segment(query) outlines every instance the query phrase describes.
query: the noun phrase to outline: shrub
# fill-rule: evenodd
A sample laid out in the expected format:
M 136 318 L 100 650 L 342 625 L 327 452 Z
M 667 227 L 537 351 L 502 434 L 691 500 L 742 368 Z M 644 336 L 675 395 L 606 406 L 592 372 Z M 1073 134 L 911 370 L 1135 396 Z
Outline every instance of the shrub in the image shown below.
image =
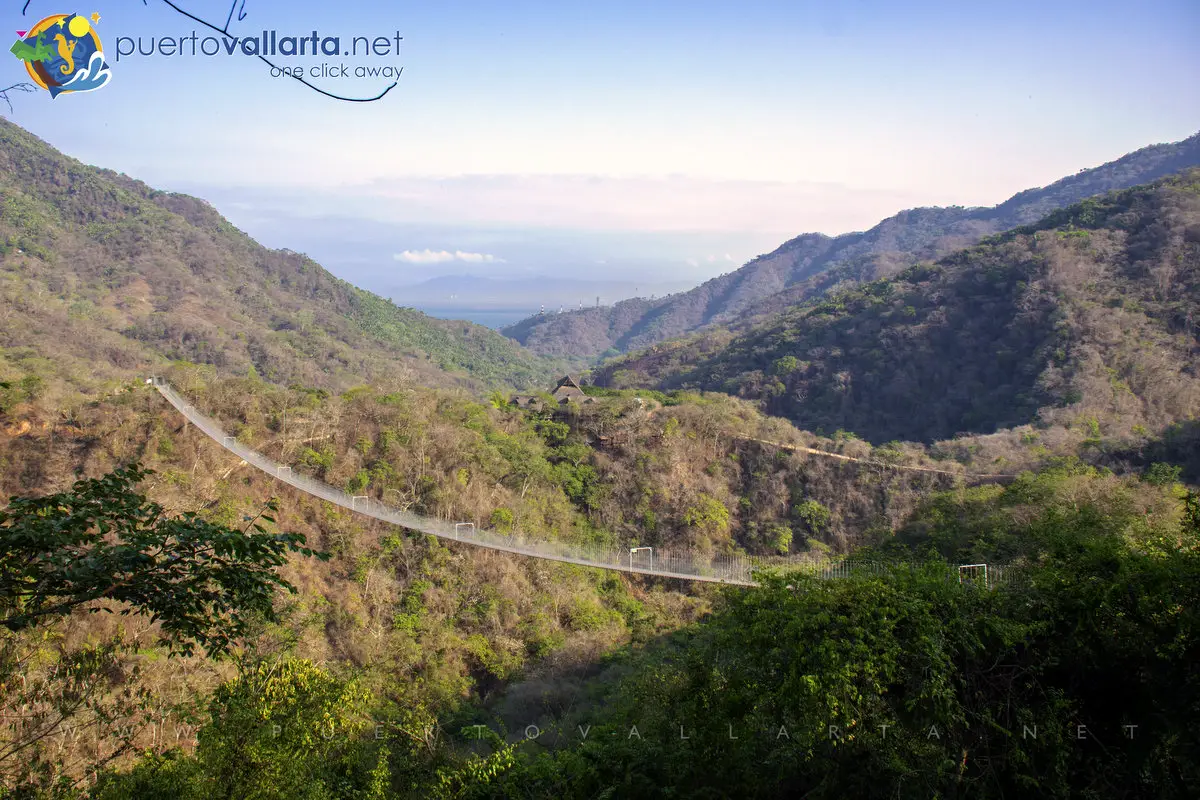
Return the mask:
M 509 509 L 505 507 L 499 507 L 494 510 L 490 516 L 490 525 L 504 534 L 512 531 L 515 521 L 513 512 Z
M 1178 482 L 1181 476 L 1182 470 L 1181 466 L 1160 462 L 1156 462 L 1150 466 L 1142 476 L 1142 480 L 1147 483 L 1157 486 L 1166 486 Z

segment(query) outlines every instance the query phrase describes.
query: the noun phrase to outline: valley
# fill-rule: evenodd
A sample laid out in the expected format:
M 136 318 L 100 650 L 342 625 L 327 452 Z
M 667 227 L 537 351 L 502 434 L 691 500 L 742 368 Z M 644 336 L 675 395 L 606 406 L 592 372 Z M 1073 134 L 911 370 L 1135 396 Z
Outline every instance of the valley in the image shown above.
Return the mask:
M 920 260 L 935 259 L 978 242 L 986 236 L 1035 222 L 1055 210 L 1105 192 L 1151 182 L 1157 178 L 1200 165 L 1200 133 L 1182 141 L 1147 147 L 1104 165 L 1062 179 L 1046 187 L 1026 190 L 991 208 L 920 208 L 903 211 L 867 231 L 833 237 L 818 233 L 803 234 L 738 269 L 695 288 L 660 300 L 630 299 L 607 308 L 583 310 L 546 320 L 531 318 L 503 329 L 505 333 L 536 352 L 544 354 L 590 358 L 642 349 L 713 326 L 743 327 L 761 318 L 834 291 L 893 276 Z
M 528 319 L 500 333 L 475 323 L 436 319 L 341 281 L 305 255 L 262 247 L 204 201 L 80 163 L 9 121 L 0 122 L 0 489 L 9 502 L 0 514 L 0 800 L 521 798 L 796 797 L 1190 797 L 1199 786 L 1200 532 L 1200 177 L 1198 137 L 1145 149 L 991 208 L 907 210 L 863 234 L 800 236 L 737 271 L 680 294 Z

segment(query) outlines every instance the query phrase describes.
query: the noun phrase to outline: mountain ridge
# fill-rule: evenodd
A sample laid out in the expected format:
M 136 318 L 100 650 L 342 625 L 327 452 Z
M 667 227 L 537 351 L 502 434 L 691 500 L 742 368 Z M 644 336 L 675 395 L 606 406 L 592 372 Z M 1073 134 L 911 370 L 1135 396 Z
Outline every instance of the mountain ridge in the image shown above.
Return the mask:
M 0 349 L 0 377 L 58 377 L 89 394 L 119 376 L 126 378 L 171 361 L 188 361 L 243 375 L 250 371 L 270 380 L 342 389 L 367 381 L 420 380 L 439 385 L 529 385 L 544 382 L 558 367 L 483 326 L 432 318 L 350 285 L 300 253 L 265 248 L 224 219 L 210 203 L 190 196 L 160 191 L 128 176 L 82 164 L 10 122 L 0 120 Z
M 866 230 L 833 236 L 819 233 L 803 233 L 732 272 L 712 279 L 691 290 L 654 301 L 632 299 L 608 307 L 561 315 L 549 320 L 526 319 L 501 331 L 541 354 L 592 358 L 635 350 L 715 324 L 732 323 L 779 311 L 790 305 L 824 293 L 844 282 L 867 281 L 895 273 L 917 260 L 935 258 L 979 241 L 985 236 L 1035 221 L 1053 210 L 1108 191 L 1136 186 L 1200 163 L 1200 137 L 1199 133 L 1178 142 L 1150 145 L 1099 166 L 1063 178 L 1044 187 L 1024 190 L 993 207 L 922 207 L 904 210 Z
M 1085 424 L 1099 435 L 1137 438 L 1194 417 L 1200 408 L 1200 325 L 1200 167 L 1149 184 L 1088 199 L 934 261 L 921 262 L 896 275 L 807 300 L 740 330 L 711 329 L 608 362 L 592 374 L 598 386 L 723 391 L 760 402 L 766 410 L 816 432 L 846 429 L 872 441 L 946 439 L 962 433 L 987 434 L 1024 425 Z

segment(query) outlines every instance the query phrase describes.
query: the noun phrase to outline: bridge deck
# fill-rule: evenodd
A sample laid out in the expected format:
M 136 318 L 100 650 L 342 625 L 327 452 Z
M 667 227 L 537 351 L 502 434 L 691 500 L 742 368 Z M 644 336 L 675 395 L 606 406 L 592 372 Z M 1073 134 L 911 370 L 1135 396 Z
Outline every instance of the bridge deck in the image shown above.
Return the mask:
M 747 586 L 755 585 L 750 575 L 754 564 L 749 558 L 722 555 L 709 560 L 689 553 L 671 553 L 660 550 L 632 553 L 627 549 L 606 547 L 549 540 L 528 539 L 520 534 L 511 536 L 470 526 L 466 528 L 451 522 L 402 511 L 372 498 L 356 497 L 327 484 L 294 472 L 291 467 L 277 462 L 238 441 L 223 430 L 217 422 L 195 408 L 162 379 L 153 377 L 150 382 L 172 406 L 206 435 L 244 461 L 276 479 L 311 495 L 352 511 L 389 523 L 443 538 L 503 552 L 579 565 L 646 575 Z
M 652 548 L 619 548 L 551 540 L 526 538 L 523 534 L 509 535 L 479 529 L 473 524 L 452 522 L 402 511 L 373 498 L 351 495 L 328 484 L 294 472 L 290 466 L 279 463 L 238 441 L 223 430 L 217 422 L 196 409 L 161 378 L 150 378 L 149 382 L 189 421 L 220 445 L 263 472 L 306 493 L 352 511 L 389 523 L 442 538 L 502 552 L 584 566 L 630 573 L 743 586 L 756 585 L 751 574 L 756 567 L 784 566 L 812 570 L 821 578 L 843 577 L 863 571 L 879 574 L 896 565 L 849 562 L 822 564 L 792 559 L 733 556 L 706 557 L 692 553 L 674 553 Z M 984 586 L 991 587 L 1001 581 L 1007 581 L 1008 569 L 1002 565 L 973 564 L 960 567 L 947 575 L 953 580 L 956 574 L 959 581 L 974 583 L 981 568 Z

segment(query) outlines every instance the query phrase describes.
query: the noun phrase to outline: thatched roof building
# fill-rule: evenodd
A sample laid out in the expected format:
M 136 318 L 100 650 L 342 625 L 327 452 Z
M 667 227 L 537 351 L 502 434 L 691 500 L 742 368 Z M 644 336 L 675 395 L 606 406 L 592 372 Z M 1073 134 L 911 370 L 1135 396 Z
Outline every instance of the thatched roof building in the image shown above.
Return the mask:
M 584 401 L 589 399 L 582 389 L 577 381 L 571 376 L 567 375 L 560 379 L 552 393 L 554 397 L 560 404 L 569 401 Z
M 571 402 L 588 403 L 593 403 L 595 399 L 585 394 L 579 383 L 574 377 L 568 375 L 561 378 L 550 393 L 559 405 Z M 537 395 L 517 395 L 512 398 L 512 402 L 520 408 L 538 408 L 542 402 Z

